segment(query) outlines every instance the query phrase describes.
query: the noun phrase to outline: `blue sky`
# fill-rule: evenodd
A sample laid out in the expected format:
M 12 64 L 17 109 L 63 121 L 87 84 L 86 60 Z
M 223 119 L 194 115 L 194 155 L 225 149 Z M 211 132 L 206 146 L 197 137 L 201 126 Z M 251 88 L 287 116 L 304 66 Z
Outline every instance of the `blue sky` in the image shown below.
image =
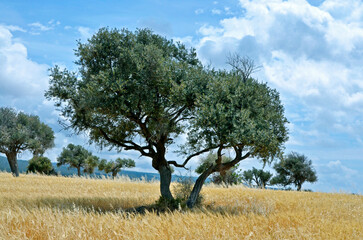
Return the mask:
M 0 1 L 0 106 L 9 106 L 25 112 L 39 115 L 42 121 L 50 125 L 56 133 L 56 147 L 45 154 L 54 161 L 64 146 L 71 142 L 82 145 L 93 151 L 98 155 L 110 159 L 119 156 L 129 156 L 137 158 L 137 170 L 153 172 L 150 159 L 138 158 L 137 153 L 121 153 L 100 151 L 94 146 L 87 145 L 87 135 L 76 136 L 70 132 L 62 131 L 57 122 L 59 117 L 51 102 L 46 101 L 43 95 L 48 85 L 48 69 L 56 64 L 75 70 L 73 49 L 75 49 L 77 40 L 85 41 L 98 29 L 105 26 L 131 29 L 147 27 L 164 36 L 183 42 L 188 46 L 196 48 L 199 58 L 206 64 L 210 63 L 217 68 L 226 67 L 226 55 L 234 52 L 252 57 L 263 68 L 254 76 L 279 91 L 289 120 L 290 138 L 286 145 L 286 152 L 295 151 L 305 154 L 312 160 L 318 174 L 319 180 L 317 184 L 307 184 L 303 186 L 317 191 L 334 192 L 350 192 L 363 193 L 363 133 L 363 2 L 351 0 L 343 1 L 338 0 L 314 1 L 297 0 L 289 1 L 275 0 L 179 1 L 10 1 Z M 262 167 L 258 161 L 251 159 L 242 163 L 241 168 Z M 25 152 L 18 157 L 26 159 L 31 156 Z M 197 158 L 190 165 L 193 169 L 197 162 Z M 168 157 L 173 158 L 177 157 L 170 151 Z

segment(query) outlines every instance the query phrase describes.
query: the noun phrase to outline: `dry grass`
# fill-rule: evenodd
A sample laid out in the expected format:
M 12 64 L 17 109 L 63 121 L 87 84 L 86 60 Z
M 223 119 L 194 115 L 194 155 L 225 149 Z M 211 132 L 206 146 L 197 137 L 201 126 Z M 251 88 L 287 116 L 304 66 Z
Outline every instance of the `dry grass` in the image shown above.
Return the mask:
M 260 190 L 237 187 L 227 188 L 206 187 L 202 190 L 205 197 L 205 208 L 192 211 L 167 213 L 159 215 L 149 211 L 145 215 L 125 213 L 124 209 L 151 204 L 157 200 L 159 195 L 158 183 L 135 182 L 122 180 L 113 181 L 107 179 L 99 180 L 79 178 L 70 178 L 29 175 L 22 175 L 18 178 L 14 178 L 9 174 L 0 172 L 0 239 L 363 239 L 363 197 L 354 195 Z

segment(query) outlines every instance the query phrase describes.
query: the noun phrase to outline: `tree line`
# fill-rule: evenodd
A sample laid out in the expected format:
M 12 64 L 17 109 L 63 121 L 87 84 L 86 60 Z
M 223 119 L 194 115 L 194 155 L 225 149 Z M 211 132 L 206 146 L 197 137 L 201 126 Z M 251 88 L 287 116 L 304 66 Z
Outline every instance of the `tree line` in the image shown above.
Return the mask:
M 216 173 L 212 175 L 211 180 L 213 183 L 227 187 L 230 185 L 234 185 L 243 183 L 250 187 L 256 186 L 265 190 L 266 186 L 278 185 L 284 188 L 293 184 L 297 189 L 297 191 L 301 191 L 302 185 L 306 182 L 313 183 L 317 181 L 317 177 L 316 172 L 312 165 L 312 161 L 308 159 L 305 155 L 294 152 L 282 157 L 279 161 L 274 164 L 273 168 L 277 174 L 275 177 L 271 172 L 260 169 L 253 168 L 242 172 L 237 165 L 227 171 Z M 197 173 L 203 172 L 209 165 L 214 164 L 214 160 L 217 155 L 211 152 L 205 157 L 200 159 L 199 164 L 195 171 Z M 226 162 L 230 161 L 230 158 L 223 156 L 221 161 Z
M 55 106 L 67 123 L 64 127 L 72 130 L 76 133 L 87 132 L 89 136 L 89 141 L 103 148 L 114 149 L 118 151 L 136 151 L 142 156 L 149 158 L 154 169 L 159 172 L 161 197 L 171 202 L 175 199 L 170 190 L 172 167 L 186 168 L 190 160 L 210 151 L 216 151 L 216 157 L 200 172 L 187 201 L 188 207 L 194 207 L 206 178 L 215 173 L 223 174 L 246 159 L 251 158 L 262 161 L 266 165 L 283 156 L 284 143 L 288 140 L 287 120 L 284 114 L 284 108 L 280 100 L 279 92 L 251 76 L 258 68 L 251 59 L 235 54 L 228 57 L 229 69 L 219 69 L 203 66 L 193 48 L 189 49 L 181 43 L 172 41 L 158 35 L 147 29 L 139 29 L 133 32 L 126 29 L 116 29 L 102 28 L 84 43 L 79 42 L 75 51 L 77 70 L 71 71 L 55 66 L 50 71 L 50 85 L 45 94 L 46 98 L 55 102 Z M 188 137 L 178 151 L 180 159 L 167 159 L 166 154 L 170 146 L 175 144 L 176 139 L 183 134 Z M 27 144 L 18 146 L 14 149 L 0 148 L 14 164 L 14 154 L 27 148 Z M 94 164 L 95 158 L 89 157 L 84 166 L 89 172 Z M 223 160 L 223 156 L 226 151 L 234 152 L 232 159 Z M 30 149 L 42 149 L 42 143 L 36 146 L 29 145 Z M 32 139 L 35 135 L 31 133 L 28 138 Z M 113 168 L 105 166 L 104 170 Z

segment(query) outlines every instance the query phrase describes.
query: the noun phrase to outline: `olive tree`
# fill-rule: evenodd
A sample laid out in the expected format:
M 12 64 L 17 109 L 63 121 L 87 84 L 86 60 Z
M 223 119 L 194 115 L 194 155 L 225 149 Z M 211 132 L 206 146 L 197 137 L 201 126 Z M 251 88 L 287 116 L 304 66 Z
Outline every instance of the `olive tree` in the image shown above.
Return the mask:
M 182 44 L 174 42 L 155 34 L 151 30 L 142 29 L 132 32 L 125 29 L 120 30 L 114 29 L 102 28 L 85 43 L 79 42 L 74 54 L 79 58 L 76 62 L 79 71 L 71 72 L 66 69 L 62 70 L 57 66 L 51 69 L 50 80 L 50 86 L 46 94 L 46 98 L 54 100 L 62 116 L 68 120 L 67 127 L 79 132 L 87 132 L 90 137 L 90 141 L 102 147 L 112 148 L 118 150 L 131 150 L 139 152 L 141 156 L 151 158 L 152 166 L 160 173 L 160 187 L 161 195 L 168 200 L 173 198 L 170 190 L 171 174 L 171 165 L 176 162 L 166 160 L 167 148 L 177 136 L 184 132 L 186 122 L 190 117 L 195 105 L 196 95 L 204 88 L 207 77 L 193 49 L 188 49 Z
M 211 181 L 216 184 L 222 184 L 227 187 L 230 185 L 237 184 L 239 181 L 240 177 L 238 173 L 236 172 L 237 168 L 237 165 L 228 170 L 216 173 L 212 175 Z M 199 174 L 202 174 L 208 168 L 215 163 L 215 159 L 217 158 L 217 154 L 212 152 L 209 153 L 209 154 L 204 157 L 200 158 L 198 167 L 196 168 L 195 172 Z M 222 156 L 222 162 L 228 162 L 232 160 L 230 157 Z
M 21 112 L 17 112 L 11 108 L 6 108 L 0 107 L 0 152 L 5 154 L 8 160 L 12 174 L 17 177 L 19 176 L 19 172 L 17 160 L 17 155 L 27 150 L 33 153 L 34 156 L 40 156 L 48 149 L 54 147 L 54 132 L 50 127 L 40 121 L 38 116 L 31 115 Z
M 108 163 L 106 159 L 101 160 L 100 165 L 99 163 L 98 169 L 102 171 L 103 169 L 105 172 L 106 173 L 111 173 L 112 175 L 113 180 L 121 170 L 123 168 L 131 168 L 135 167 L 135 161 L 131 159 L 119 158 L 118 158 L 114 161 L 108 161 Z
M 305 155 L 294 152 L 292 152 L 283 158 L 277 163 L 274 165 L 274 169 L 275 169 L 278 175 L 274 177 L 271 181 L 272 184 L 279 184 L 285 186 L 289 186 L 287 185 L 293 184 L 297 187 L 297 191 L 301 191 L 302 184 L 307 181 L 313 183 L 318 180 L 315 170 L 312 165 L 312 161 L 308 159 Z
M 287 139 L 287 130 L 286 126 L 287 121 L 284 115 L 284 109 L 280 101 L 278 92 L 248 75 L 239 73 L 244 68 L 233 68 L 229 71 L 215 71 L 207 86 L 207 90 L 202 94 L 198 95 L 196 102 L 196 108 L 193 113 L 193 117 L 190 122 L 190 130 L 188 134 L 188 143 L 185 152 L 190 154 L 181 166 L 185 165 L 192 157 L 201 153 L 213 150 L 217 150 L 217 155 L 215 160 L 197 179 L 187 203 L 188 207 L 193 207 L 205 181 L 208 176 L 215 172 L 223 172 L 235 166 L 244 159 L 251 158 L 259 159 L 265 163 L 269 163 L 276 157 L 280 156 L 282 152 L 284 143 Z M 232 160 L 225 162 L 222 161 L 223 152 L 230 148 L 234 153 Z
M 93 173 L 94 168 L 98 165 L 98 157 L 91 155 L 93 154 L 80 145 L 68 144 L 62 151 L 57 159 L 57 165 L 58 167 L 62 165 L 69 165 L 69 168 L 76 168 L 78 176 L 81 176 L 81 168 L 83 168 L 84 172 Z
M 252 170 L 248 170 L 243 172 L 242 175 L 242 179 L 251 186 L 252 185 L 252 181 L 259 187 L 264 189 L 271 179 L 273 175 L 273 174 L 267 171 L 265 171 L 262 169 L 257 169 L 253 167 Z

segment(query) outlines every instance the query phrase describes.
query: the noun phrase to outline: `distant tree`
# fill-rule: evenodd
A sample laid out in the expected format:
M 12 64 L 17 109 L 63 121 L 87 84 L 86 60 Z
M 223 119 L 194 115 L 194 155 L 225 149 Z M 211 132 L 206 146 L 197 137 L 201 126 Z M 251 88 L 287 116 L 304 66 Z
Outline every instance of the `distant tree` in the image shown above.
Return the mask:
M 77 170 L 78 176 L 81 176 L 81 168 L 85 168 L 87 173 L 87 171 L 93 171 L 95 159 L 92 155 L 92 153 L 86 150 L 86 149 L 79 145 L 68 144 L 67 148 L 63 148 L 63 150 L 57 159 L 57 165 L 58 167 L 62 165 L 68 164 L 70 168 L 76 168 Z
M 239 180 L 239 176 L 236 172 L 237 166 L 234 167 L 225 171 L 217 172 L 219 173 L 214 173 L 211 178 L 211 181 L 216 184 L 222 184 L 227 187 L 230 185 L 237 184 Z M 208 156 L 203 157 L 199 160 L 199 164 L 195 171 L 197 173 L 201 174 L 209 168 L 210 166 L 215 164 L 215 159 L 217 158 L 217 154 L 212 152 L 209 152 Z M 222 156 L 222 162 L 228 162 L 232 160 L 230 157 Z
M 19 176 L 19 172 L 17 160 L 17 155 L 22 152 L 27 150 L 33 153 L 34 156 L 40 156 L 48 149 L 54 147 L 54 132 L 50 127 L 40 121 L 38 116 L 30 115 L 20 112 L 16 112 L 14 109 L 1 107 L 0 110 L 0 152 L 6 155 L 13 175 L 17 177 Z
M 313 183 L 318 180 L 315 170 L 312 165 L 312 161 L 307 158 L 306 156 L 295 152 L 291 152 L 279 162 L 274 165 L 274 169 L 275 169 L 278 175 L 274 177 L 271 181 L 272 184 L 279 184 L 285 186 L 289 186 L 287 185 L 293 184 L 297 187 L 297 191 L 300 191 L 303 183 L 307 181 Z
M 264 189 L 271 179 L 273 175 L 273 174 L 267 171 L 263 171 L 263 169 L 257 169 L 253 167 L 253 169 L 251 170 L 244 171 L 242 174 L 242 179 L 247 183 L 250 185 L 252 184 L 252 181 L 259 187 Z
M 39 157 L 35 156 L 29 161 L 28 167 L 27 165 L 27 173 L 40 173 L 50 175 L 55 175 L 56 173 L 51 162 L 49 158 L 42 156 Z
M 102 159 L 98 167 L 100 171 L 104 170 L 107 173 L 111 173 L 112 175 L 113 180 L 121 170 L 121 169 L 126 168 L 131 168 L 135 167 L 135 163 L 134 160 L 130 159 L 122 158 L 118 158 L 114 161 L 107 161 L 106 159 Z
M 87 173 L 91 174 L 94 173 L 95 168 L 99 165 L 100 159 L 99 161 L 99 157 L 91 155 L 86 158 L 83 168 L 84 166 L 84 172 Z

